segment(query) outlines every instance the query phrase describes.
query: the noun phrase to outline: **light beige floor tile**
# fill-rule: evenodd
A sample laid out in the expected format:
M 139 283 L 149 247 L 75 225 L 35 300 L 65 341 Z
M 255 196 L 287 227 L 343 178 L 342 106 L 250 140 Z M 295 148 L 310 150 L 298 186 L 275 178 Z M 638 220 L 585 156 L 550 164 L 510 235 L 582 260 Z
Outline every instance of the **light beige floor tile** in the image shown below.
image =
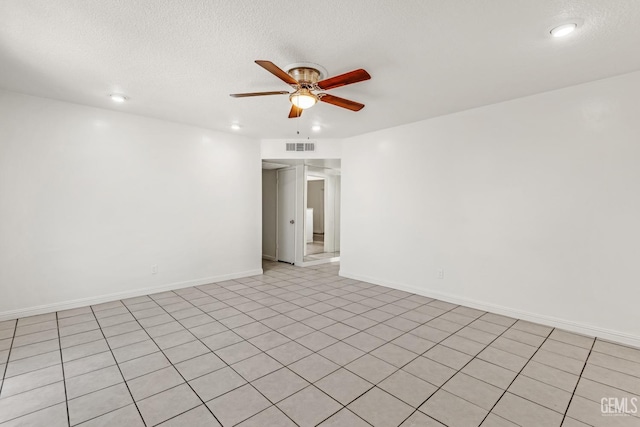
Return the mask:
M 469 364 L 464 367 L 461 372 L 478 379 L 486 382 L 502 389 L 506 389 L 516 376 L 517 374 L 514 372 L 490 363 L 477 359 L 473 359 Z
M 81 424 L 82 427 L 109 427 L 113 426 L 140 427 L 145 427 L 144 423 L 135 405 L 131 404 L 98 417 Z
M 531 379 L 522 375 L 516 378 L 508 390 L 511 393 L 563 414 L 565 413 L 572 395 L 571 393 L 565 391 L 542 382 Z
M 348 404 L 373 387 L 373 385 L 349 371 L 342 368 L 323 378 L 315 384 L 316 386 L 334 399 L 344 405 Z
M 399 370 L 377 385 L 378 387 L 396 397 L 415 408 L 419 407 L 423 403 L 437 390 L 437 387 L 410 374 L 402 370 Z
M 78 359 L 64 364 L 65 378 L 69 379 L 92 371 L 116 364 L 116 362 L 111 352 L 109 351 Z
M 154 395 L 138 402 L 137 405 L 144 420 L 147 425 L 155 425 L 176 416 L 200 405 L 202 402 L 187 384 L 183 384 Z
M 37 370 L 61 364 L 60 353 L 59 351 L 54 351 L 46 353 L 7 363 L 5 375 L 5 379 Z
M 226 367 L 189 381 L 189 383 L 194 390 L 203 401 L 206 402 L 243 385 L 247 383 L 243 378 L 230 368 Z
M 309 386 L 277 404 L 280 409 L 297 424 L 301 426 L 314 426 L 328 418 L 342 408 L 340 404 L 325 394 L 314 386 Z
M 602 353 L 592 352 L 588 360 L 588 363 L 633 376 L 640 378 L 640 363 L 633 362 L 625 359 L 619 358 Z
M 450 379 L 442 388 L 452 394 L 462 398 L 488 411 L 492 409 L 495 404 L 500 398 L 504 392 L 502 389 L 463 373 L 459 372 Z
M 65 401 L 65 394 L 63 381 L 41 387 L 22 393 L 0 399 L 0 423 L 14 419 Z
M 413 412 L 413 408 L 390 394 L 376 387 L 370 390 L 362 396 L 349 405 L 347 408 L 374 426 L 386 427 L 397 426 Z
M 201 405 L 160 424 L 159 426 L 164 427 L 220 427 L 220 425 L 210 411 L 205 405 Z
M 439 390 L 424 404 L 420 407 L 420 411 L 424 413 L 446 425 L 452 426 L 453 425 L 460 427 L 469 427 L 478 426 L 489 412 L 443 390 Z
M 259 390 L 263 395 L 273 403 L 276 403 L 297 392 L 308 386 L 308 382 L 287 368 L 282 368 L 263 377 L 253 382 L 253 386 Z
M 66 381 L 67 398 L 72 399 L 102 389 L 124 382 L 118 366 L 112 366 L 94 371 L 68 379 Z
M 62 365 L 58 364 L 53 366 L 30 372 L 20 375 L 5 379 L 2 388 L 0 398 L 4 398 L 40 387 L 58 382 L 63 380 Z M 4 372 L 3 371 L 0 367 L 0 372 Z
M 245 385 L 219 397 L 207 403 L 207 405 L 219 421 L 225 426 L 232 426 L 251 417 L 269 407 L 271 403 L 250 385 Z
M 253 381 L 281 368 L 283 365 L 264 353 L 261 353 L 232 365 L 232 368 L 248 381 Z
M 133 379 L 128 381 L 127 384 L 132 395 L 135 401 L 139 401 L 153 395 L 174 387 L 185 382 L 182 377 L 174 367 L 170 366 Z
M 219 357 L 212 353 L 207 353 L 179 363 L 175 365 L 175 366 L 183 377 L 188 381 L 219 369 L 225 367 L 226 365 Z
M 534 361 L 530 361 L 521 372 L 521 374 L 561 389 L 568 392 L 573 392 L 578 381 L 578 376 L 549 366 L 538 363 Z
M 117 385 L 88 394 L 82 396 L 68 401 L 68 406 L 70 422 L 72 426 L 100 416 L 133 403 L 133 401 L 126 386 L 122 383 Z
M 355 360 L 344 367 L 347 369 L 375 385 L 390 375 L 398 369 L 394 366 L 369 354 L 366 354 L 360 358 Z
M 617 371 L 610 370 L 593 364 L 588 364 L 585 368 L 582 377 L 626 391 L 635 395 L 636 396 L 640 396 L 640 378 L 624 374 Z
M 23 416 L 1 424 L 4 427 L 28 427 L 35 426 L 58 427 L 68 427 L 67 408 L 65 403 L 60 403 Z
M 472 358 L 472 356 L 442 345 L 436 345 L 436 346 L 427 351 L 423 356 L 440 363 L 451 368 L 458 370 L 468 363 Z
M 317 354 L 311 354 L 311 355 L 297 361 L 287 367 L 308 381 L 312 383 L 339 369 L 339 365 L 338 365 L 323 357 Z
M 496 405 L 492 412 L 523 427 L 537 427 L 541 426 L 550 427 L 559 427 L 562 421 L 563 415 L 559 413 L 546 408 L 542 406 L 507 392 Z
M 347 426 L 352 427 L 369 427 L 370 425 L 352 412 L 347 409 L 343 409 L 338 412 L 320 424 L 319 423 L 319 427 L 345 427 Z
M 405 366 L 403 370 L 420 378 L 436 386 L 440 387 L 457 372 L 453 369 L 424 357 L 419 357 Z
M 239 424 L 238 427 L 263 427 L 267 426 L 280 427 L 296 427 L 296 424 L 275 406 L 272 406 L 255 415 Z

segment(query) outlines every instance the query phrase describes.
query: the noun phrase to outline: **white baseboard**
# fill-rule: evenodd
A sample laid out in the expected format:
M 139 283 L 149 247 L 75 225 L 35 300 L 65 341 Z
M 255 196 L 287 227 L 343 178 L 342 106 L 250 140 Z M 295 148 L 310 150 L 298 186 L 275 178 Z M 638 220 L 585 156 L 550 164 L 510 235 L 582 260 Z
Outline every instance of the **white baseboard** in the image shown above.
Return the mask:
M 202 285 L 229 280 L 259 275 L 263 274 L 263 269 L 256 269 L 246 271 L 197 279 L 144 288 L 92 297 L 83 298 L 74 300 L 43 305 L 21 309 L 0 312 L 0 321 L 9 320 L 36 315 L 76 308 L 140 296 L 172 290 Z
M 596 337 L 636 347 L 640 348 L 640 337 L 622 332 L 612 330 L 559 318 L 523 311 L 472 299 L 468 299 L 460 296 L 441 292 L 388 281 L 366 276 L 351 273 L 342 269 L 340 269 L 339 276 L 400 290 L 444 301 L 514 318 L 525 320 L 589 336 Z
M 263 254 L 262 256 L 262 260 L 263 259 L 276 262 L 277 260 L 275 256 L 267 255 Z

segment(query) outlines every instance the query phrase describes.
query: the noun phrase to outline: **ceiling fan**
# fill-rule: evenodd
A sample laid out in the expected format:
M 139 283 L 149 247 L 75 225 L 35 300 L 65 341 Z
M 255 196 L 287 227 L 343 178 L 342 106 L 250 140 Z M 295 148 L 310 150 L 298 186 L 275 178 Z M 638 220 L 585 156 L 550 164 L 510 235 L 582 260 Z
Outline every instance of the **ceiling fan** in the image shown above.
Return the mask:
M 313 68 L 312 65 L 294 66 L 286 72 L 271 62 L 263 60 L 255 60 L 257 64 L 273 74 L 296 90 L 291 93 L 287 91 L 277 91 L 231 94 L 230 96 L 235 98 L 274 95 L 288 95 L 292 105 L 288 118 L 299 118 L 304 109 L 312 107 L 319 101 L 331 104 L 357 112 L 363 108 L 364 104 L 324 93 L 313 93 L 318 91 L 331 89 L 367 80 L 372 77 L 363 69 L 359 69 L 333 77 L 321 80 L 323 73 L 317 68 Z

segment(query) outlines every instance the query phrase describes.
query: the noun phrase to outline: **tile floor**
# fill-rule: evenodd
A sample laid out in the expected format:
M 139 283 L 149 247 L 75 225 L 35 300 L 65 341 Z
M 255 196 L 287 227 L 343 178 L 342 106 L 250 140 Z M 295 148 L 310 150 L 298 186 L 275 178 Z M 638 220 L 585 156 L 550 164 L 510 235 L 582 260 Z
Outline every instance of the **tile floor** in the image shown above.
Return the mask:
M 533 426 L 537 427 L 640 426 L 639 416 L 607 417 L 600 414 L 600 398 L 640 396 L 640 350 L 370 284 L 338 277 L 336 264 L 305 268 L 266 262 L 264 275 L 173 291 L 0 323 L 0 426 L 156 426 L 394 426 Z

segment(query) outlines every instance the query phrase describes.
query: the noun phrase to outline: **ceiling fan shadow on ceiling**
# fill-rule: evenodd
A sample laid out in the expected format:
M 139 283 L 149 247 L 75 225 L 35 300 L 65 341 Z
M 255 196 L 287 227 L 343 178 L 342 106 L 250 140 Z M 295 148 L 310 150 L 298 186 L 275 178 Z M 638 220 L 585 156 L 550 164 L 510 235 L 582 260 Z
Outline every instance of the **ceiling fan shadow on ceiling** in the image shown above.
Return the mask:
M 323 92 L 314 93 L 368 80 L 372 77 L 363 69 L 359 69 L 333 77 L 319 80 L 325 76 L 318 68 L 314 68 L 313 64 L 300 66 L 293 66 L 285 71 L 269 61 L 261 60 L 255 60 L 256 63 L 292 87 L 295 92 L 281 91 L 230 94 L 231 97 L 237 98 L 274 95 L 288 95 L 292 105 L 288 118 L 299 118 L 304 109 L 310 108 L 320 101 L 335 105 L 353 111 L 359 111 L 363 108 L 364 104 L 335 96 Z

